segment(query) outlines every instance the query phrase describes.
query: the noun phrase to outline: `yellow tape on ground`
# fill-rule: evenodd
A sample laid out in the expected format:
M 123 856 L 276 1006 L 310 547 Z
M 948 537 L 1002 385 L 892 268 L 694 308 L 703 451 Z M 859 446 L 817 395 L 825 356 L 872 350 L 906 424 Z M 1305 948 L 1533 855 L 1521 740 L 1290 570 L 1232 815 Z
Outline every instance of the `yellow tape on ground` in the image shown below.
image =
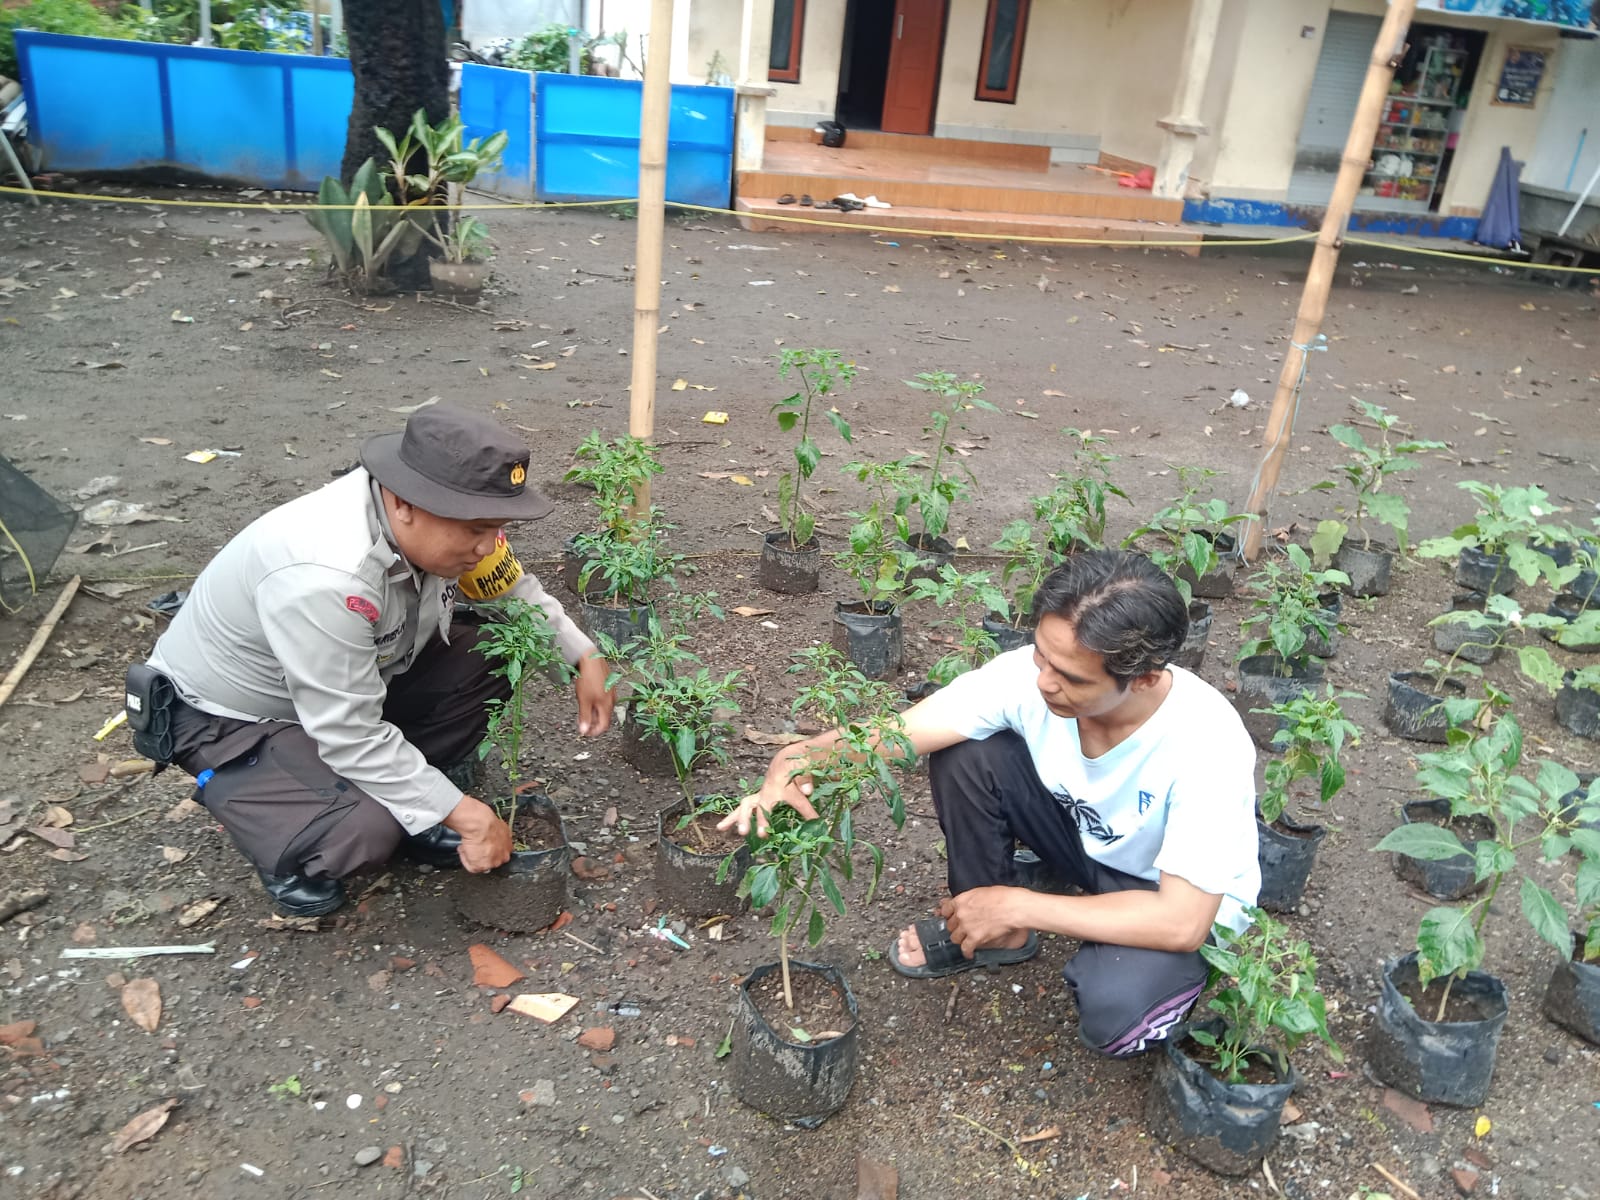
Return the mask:
M 998 241 L 1032 244 L 1101 247 L 1199 248 L 1258 247 L 1296 244 L 1315 240 L 1320 234 L 1314 230 L 1270 238 L 1220 238 L 1154 239 L 1078 238 L 913 228 L 842 222 L 782 214 L 760 214 L 693 204 L 671 204 L 673 208 L 710 214 L 765 220 L 835 231 L 844 230 L 914 237 L 940 237 L 970 241 Z M 82 202 L 187 208 L 255 209 L 270 212 L 292 212 L 319 209 L 335 211 L 353 210 L 356 205 L 321 205 L 314 201 L 226 201 L 136 197 L 30 189 L 0 184 L 0 195 L 30 196 Z M 1491 256 L 1425 248 L 1346 235 L 1342 244 L 1407 254 L 1498 266 L 1509 269 L 1594 275 L 1600 272 L 1594 267 L 1525 263 Z M 428 206 L 431 211 L 463 212 L 591 208 L 637 205 L 636 198 L 565 202 L 514 201 Z

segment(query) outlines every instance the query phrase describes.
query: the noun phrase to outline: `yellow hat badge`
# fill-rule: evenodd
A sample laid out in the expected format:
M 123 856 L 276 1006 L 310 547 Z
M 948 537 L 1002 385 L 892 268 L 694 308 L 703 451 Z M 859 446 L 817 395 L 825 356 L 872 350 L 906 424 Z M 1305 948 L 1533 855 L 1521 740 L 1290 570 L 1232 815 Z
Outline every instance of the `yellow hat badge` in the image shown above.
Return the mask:
M 519 487 L 524 484 L 526 477 L 526 472 L 524 467 L 521 463 L 517 463 L 512 466 L 510 473 L 510 481 L 513 486 Z

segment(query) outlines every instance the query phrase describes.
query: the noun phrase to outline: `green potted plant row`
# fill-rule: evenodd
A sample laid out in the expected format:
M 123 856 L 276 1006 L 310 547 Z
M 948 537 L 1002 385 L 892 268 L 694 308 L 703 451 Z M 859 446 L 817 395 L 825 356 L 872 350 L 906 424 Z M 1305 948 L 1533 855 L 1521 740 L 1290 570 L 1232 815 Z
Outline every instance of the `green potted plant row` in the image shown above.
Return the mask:
M 821 462 L 822 450 L 812 435 L 812 414 L 817 407 L 847 445 L 853 441 L 851 427 L 830 403 L 831 397 L 851 384 L 857 371 L 836 349 L 784 349 L 779 354 L 779 377 L 785 381 L 793 374 L 800 389 L 774 404 L 771 410 L 782 433 L 799 435 L 793 449 L 794 466 L 780 477 L 778 495 L 780 528 L 764 535 L 759 578 L 763 587 L 782 594 L 808 594 L 817 591 L 821 560 L 820 544 L 815 535 L 816 518 L 805 494 L 805 487 Z
M 771 908 L 770 932 L 777 942 L 779 962 L 756 967 L 741 983 L 731 1040 L 733 1090 L 741 1100 L 760 1112 L 812 1129 L 843 1104 L 854 1081 L 859 1055 L 856 999 L 837 967 L 791 960 L 790 939 L 800 934 L 813 947 L 824 939 L 830 918 L 848 913 L 846 890 L 856 877 L 858 857 L 864 854 L 872 865 L 862 903 L 870 903 L 882 874 L 883 852 L 857 834 L 859 808 L 868 801 L 881 801 L 896 829 L 904 825 L 905 807 L 894 770 L 908 767 L 915 759 L 895 706 L 898 698 L 891 688 L 869 680 L 827 646 L 796 653 L 792 671 L 809 677 L 794 701 L 794 711 L 841 730 L 835 747 L 813 758 L 811 802 L 818 816 L 808 819 L 784 805 L 772 811 L 769 837 L 750 836 L 751 863 L 740 882 L 739 893 L 758 908 Z
M 1562 558 L 1570 559 L 1571 531 L 1564 525 L 1546 520 L 1559 506 L 1539 487 L 1507 487 L 1468 480 L 1457 485 L 1474 496 L 1479 507 L 1473 519 L 1455 529 L 1449 536 L 1428 539 L 1417 546 L 1419 558 L 1456 557 L 1455 580 L 1465 587 L 1486 594 L 1513 593 L 1519 582 L 1530 586 L 1541 578 L 1553 579 Z
M 1573 950 L 1569 956 L 1555 965 L 1544 996 L 1543 1009 L 1549 1020 L 1595 1045 L 1600 1045 L 1600 777 L 1590 777 L 1587 783 L 1581 782 L 1563 798 L 1562 815 L 1572 823 L 1567 833 L 1582 859 L 1573 879 L 1578 916 L 1573 931 Z
M 1155 513 L 1146 524 L 1133 531 L 1122 543 L 1124 548 L 1142 548 L 1152 560 L 1173 578 L 1186 604 L 1198 597 L 1212 599 L 1233 595 L 1235 567 L 1231 557 L 1237 543 L 1227 527 L 1244 519 L 1243 514 L 1231 514 L 1221 498 L 1200 499 L 1203 488 L 1218 473 L 1202 467 L 1172 466 L 1180 481 L 1181 495 Z
M 657 601 L 677 590 L 677 577 L 692 570 L 685 556 L 668 549 L 668 532 L 676 527 L 665 522 L 662 508 L 653 505 L 642 514 L 629 518 L 620 534 L 602 531 L 577 535 L 574 548 L 584 563 L 579 575 L 580 608 L 583 625 L 593 637 L 605 636 L 619 646 L 647 632 L 656 615 Z
M 847 465 L 845 471 L 867 486 L 869 503 L 861 510 L 851 512 L 848 547 L 835 556 L 835 562 L 851 579 L 857 590 L 856 596 L 835 603 L 831 642 L 870 678 L 884 679 L 898 672 L 903 660 L 903 623 L 900 608 L 908 597 L 911 573 L 917 568 L 916 554 L 905 544 L 908 528 L 906 514 L 912 492 L 911 463 L 915 460 L 904 458 L 882 462 L 856 461 Z
M 933 455 L 907 461 L 914 469 L 901 511 L 907 514 L 915 508 L 919 527 L 903 531 L 902 539 L 916 558 L 910 578 L 931 577 L 952 560 L 955 546 L 945 538 L 954 505 L 969 497 L 976 478 L 956 454 L 951 440 L 952 429 L 961 430 L 963 414 L 973 409 L 997 412 L 995 406 L 982 398 L 984 386 L 975 380 L 962 380 L 949 371 L 923 372 L 904 382 L 913 389 L 937 396 L 945 406 L 933 410 L 922 434 L 935 440 Z
M 1001 584 L 1002 594 L 1010 597 L 1008 608 L 991 611 L 983 617 L 982 626 L 993 637 L 1002 650 L 1014 649 L 1032 641 L 1032 603 L 1035 592 L 1053 567 L 1053 555 L 1049 554 L 1036 536 L 1034 527 L 1027 519 L 1019 518 L 1007 524 L 993 549 L 1002 555 Z
M 1000 643 L 984 623 L 987 616 L 994 613 L 1004 622 L 1010 609 L 1003 592 L 988 571 L 961 572 L 955 565 L 947 563 L 940 567 L 936 577 L 916 579 L 911 586 L 910 599 L 928 601 L 935 605 L 939 614 L 929 621 L 931 634 L 949 647 L 929 669 L 927 686 L 929 690 L 946 685 L 960 675 L 983 665 L 1000 651 Z
M 631 535 L 635 502 L 640 489 L 661 472 L 658 448 L 646 440 L 630 434 L 608 440 L 595 429 L 575 450 L 572 465 L 563 476 L 564 481 L 592 489 L 597 518 L 594 528 L 569 537 L 563 545 L 562 579 L 573 595 L 583 598 L 580 580 L 591 558 L 580 552 L 580 539 L 592 550 L 600 540 L 623 540 Z
M 1324 676 L 1323 659 L 1333 654 L 1338 630 L 1338 588 L 1349 582 L 1346 574 L 1335 569 L 1315 570 L 1307 552 L 1296 544 L 1285 546 L 1283 563 L 1267 555 L 1245 585 L 1251 597 L 1251 611 L 1241 622 L 1242 641 L 1237 662 L 1240 703 L 1260 699 L 1272 704 L 1314 693 Z M 1255 723 L 1251 730 L 1259 742 L 1269 741 L 1273 731 Z
M 1055 485 L 1050 492 L 1030 499 L 1034 518 L 1047 532 L 1048 548 L 1056 555 L 1064 557 L 1078 551 L 1103 548 L 1108 518 L 1107 501 L 1113 497 L 1127 501 L 1126 493 L 1111 480 L 1111 466 L 1119 457 L 1106 451 L 1107 440 L 1090 432 L 1070 427 L 1062 430 L 1071 445 L 1069 467 L 1055 478 Z

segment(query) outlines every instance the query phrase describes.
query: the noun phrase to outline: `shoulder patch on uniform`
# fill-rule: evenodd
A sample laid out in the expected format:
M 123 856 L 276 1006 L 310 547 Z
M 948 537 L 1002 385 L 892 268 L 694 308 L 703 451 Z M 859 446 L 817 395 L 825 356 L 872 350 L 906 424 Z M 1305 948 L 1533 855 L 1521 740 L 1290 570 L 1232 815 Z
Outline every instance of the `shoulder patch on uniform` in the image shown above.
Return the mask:
M 379 621 L 380 614 L 378 607 L 372 601 L 360 596 L 350 595 L 345 598 L 345 607 L 352 612 L 375 624 Z

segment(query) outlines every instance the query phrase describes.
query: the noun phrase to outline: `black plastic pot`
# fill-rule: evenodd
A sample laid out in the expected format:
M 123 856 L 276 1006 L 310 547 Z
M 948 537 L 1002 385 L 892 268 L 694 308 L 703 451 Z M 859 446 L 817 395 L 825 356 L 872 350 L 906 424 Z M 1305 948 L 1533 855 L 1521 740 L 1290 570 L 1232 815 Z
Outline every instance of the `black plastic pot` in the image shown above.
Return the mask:
M 1188 610 L 1189 622 L 1185 640 L 1173 659 L 1174 664 L 1197 673 L 1204 662 L 1213 621 L 1212 609 L 1209 603 L 1197 600 L 1190 603 Z
M 1449 821 L 1449 826 L 1466 848 L 1467 853 L 1442 860 L 1425 860 L 1398 853 L 1393 855 L 1393 865 L 1397 877 L 1437 899 L 1448 901 L 1458 900 L 1482 890 L 1489 881 L 1476 879 L 1475 847 L 1477 842 L 1493 836 L 1493 829 L 1486 818 L 1473 816 Z M 1402 824 L 1428 822 L 1438 824 L 1451 816 L 1449 802 L 1442 800 L 1416 800 L 1402 806 Z
M 1575 672 L 1567 672 L 1562 686 L 1557 693 L 1555 707 L 1557 720 L 1567 730 L 1581 737 L 1600 741 L 1600 691 L 1590 688 L 1578 688 L 1571 683 Z
M 634 705 L 630 702 L 621 723 L 621 757 L 641 774 L 652 778 L 673 779 L 676 775 L 669 749 L 658 737 L 646 735 L 636 717 Z
M 1345 590 L 1354 597 L 1368 597 L 1386 595 L 1390 589 L 1395 553 L 1378 545 L 1364 547 L 1346 540 L 1332 558 L 1332 566 L 1346 574 L 1351 579 Z
M 783 529 L 765 534 L 759 565 L 759 581 L 762 586 L 772 591 L 788 595 L 802 595 L 818 591 L 821 562 L 820 542 L 814 537 L 798 548 L 792 548 L 789 536 Z
M 1396 984 L 1413 985 L 1417 978 L 1417 956 L 1414 952 L 1385 964 L 1375 1026 L 1369 1038 L 1368 1064 L 1379 1079 L 1420 1101 L 1466 1107 L 1480 1105 L 1487 1096 L 1494 1067 L 1498 1042 L 1508 1009 L 1507 989 L 1499 979 L 1482 971 L 1471 971 L 1451 984 L 1451 996 L 1476 1009 L 1476 1019 L 1456 1022 L 1427 1021 L 1400 993 Z M 1442 980 L 1431 986 L 1441 988 Z
M 1508 557 L 1504 554 L 1490 554 L 1473 547 L 1466 547 L 1459 554 L 1455 574 L 1456 581 L 1465 587 L 1488 594 L 1511 594 L 1521 581 L 1510 566 Z
M 1575 947 L 1572 957 L 1556 966 L 1549 981 L 1543 1003 L 1543 1011 L 1549 1020 L 1593 1044 L 1600 1045 L 1600 964 L 1582 961 L 1583 935 L 1575 930 L 1573 935 Z
M 1225 598 L 1234 595 L 1236 565 L 1228 556 L 1235 550 L 1236 542 L 1232 534 L 1198 530 L 1199 534 L 1211 542 L 1221 560 L 1216 566 L 1197 579 L 1189 566 L 1179 567 L 1178 576 L 1189 582 L 1194 597 L 1210 599 Z
M 1325 636 L 1315 629 L 1308 626 L 1306 630 L 1307 638 L 1303 652 L 1321 660 L 1336 657 L 1339 638 L 1337 627 L 1342 611 L 1342 598 L 1338 592 L 1332 592 L 1319 597 L 1322 605 L 1320 615 L 1329 627 L 1329 633 Z
M 692 841 L 682 842 L 676 840 L 689 834 L 677 830 L 678 822 L 689 808 L 680 802 L 657 815 L 657 854 L 654 877 L 656 897 L 662 909 L 680 915 L 695 917 L 738 913 L 748 904 L 737 896 L 738 888 L 750 863 L 750 852 L 747 846 L 739 847 L 723 880 L 718 883 L 717 876 L 726 855 L 722 853 L 701 853 L 694 850 Z
M 1504 633 L 1506 623 L 1495 618 L 1489 618 L 1495 623 L 1490 626 L 1471 626 L 1461 623 L 1445 623 L 1432 626 L 1433 644 L 1438 651 L 1480 665 L 1487 665 L 1498 657 L 1500 647 L 1499 643 Z M 1487 596 L 1482 591 L 1465 591 L 1452 596 L 1451 611 L 1484 611 Z
M 1580 813 L 1584 802 L 1596 777 L 1596 773 L 1578 772 L 1579 786 L 1561 798 L 1557 806 L 1563 820 L 1576 820 Z M 1581 827 L 1593 829 L 1600 833 L 1600 820 L 1580 822 Z
M 1284 814 L 1275 823 L 1283 829 L 1258 821 L 1258 859 L 1261 875 L 1261 884 L 1257 904 L 1270 911 L 1284 913 L 1294 911 L 1300 903 L 1321 842 L 1327 833 L 1321 825 L 1303 825 Z
M 561 845 L 551 849 L 515 851 L 507 863 L 483 875 L 459 871 L 449 873 L 448 888 L 458 913 L 479 926 L 515 933 L 529 933 L 549 927 L 565 907 L 567 882 L 573 856 L 555 803 L 540 793 L 523 793 L 518 803 L 552 817 L 561 828 Z
M 1252 1172 L 1271 1148 L 1278 1135 L 1283 1107 L 1297 1084 L 1297 1076 L 1279 1054 L 1267 1051 L 1277 1081 L 1269 1084 L 1230 1084 L 1222 1082 L 1205 1066 L 1189 1057 L 1182 1048 L 1191 1025 L 1177 1027 L 1161 1046 L 1156 1058 L 1146 1102 L 1146 1120 L 1155 1138 L 1217 1173 L 1238 1176 Z M 1218 1020 L 1192 1026 L 1217 1035 L 1223 1028 Z
M 903 629 L 901 616 L 896 607 L 885 602 L 842 601 L 835 604 L 831 642 L 834 648 L 845 654 L 864 674 L 873 679 L 887 679 L 899 671 L 903 661 Z
M 1589 569 L 1581 571 L 1568 586 L 1570 593 L 1577 597 L 1580 601 L 1600 602 L 1600 570 Z
M 574 535 L 563 542 L 561 576 L 564 586 L 575 596 L 583 598 L 584 594 L 580 584 L 580 579 L 584 569 L 590 560 L 584 557 L 578 550 L 578 535 Z M 590 590 L 591 595 L 596 591 L 593 579 Z
M 1442 744 L 1447 740 L 1448 722 L 1440 705 L 1443 698 L 1465 696 L 1465 685 L 1454 679 L 1445 679 L 1439 695 L 1433 691 L 1437 681 L 1434 676 L 1419 672 L 1392 672 L 1388 680 L 1388 695 L 1382 719 L 1387 729 L 1399 736 L 1412 740 Z
M 1031 627 L 1019 628 L 992 613 L 986 615 L 982 621 L 982 629 L 994 639 L 1002 653 L 1029 645 L 1033 642 L 1034 632 Z
M 1576 593 L 1562 593 L 1546 609 L 1547 614 L 1570 624 L 1578 619 L 1586 609 L 1594 609 L 1600 600 L 1585 602 Z M 1558 643 L 1562 648 L 1575 653 L 1600 653 L 1600 634 L 1591 640 L 1570 640 Z M 1560 631 L 1556 630 L 1540 630 L 1541 636 L 1553 642 Z
M 650 621 L 654 611 L 653 605 L 629 605 L 615 606 L 586 599 L 580 603 L 581 623 L 591 638 L 597 639 L 603 634 L 619 647 L 636 637 L 648 634 Z
M 1244 658 L 1238 662 L 1238 696 L 1260 702 L 1261 707 L 1290 701 L 1301 695 L 1314 695 L 1323 681 L 1325 673 L 1322 664 L 1313 659 L 1302 663 L 1294 663 L 1276 654 L 1269 653 Z
M 838 968 L 789 960 L 791 976 L 803 971 L 820 975 L 839 992 L 851 1021 L 850 1028 L 836 1037 L 804 1043 L 787 1040 L 765 1020 L 748 992 L 753 983 L 780 970 L 777 962 L 756 967 L 741 984 L 732 1037 L 732 1086 L 739 1100 L 769 1116 L 813 1130 L 844 1104 L 856 1075 L 859 1051 L 857 1002 Z
M 911 551 L 916 556 L 916 566 L 908 573 L 907 580 L 936 579 L 942 567 L 953 562 L 955 550 L 954 544 L 941 537 L 933 537 L 925 533 L 916 533 L 898 545 Z

